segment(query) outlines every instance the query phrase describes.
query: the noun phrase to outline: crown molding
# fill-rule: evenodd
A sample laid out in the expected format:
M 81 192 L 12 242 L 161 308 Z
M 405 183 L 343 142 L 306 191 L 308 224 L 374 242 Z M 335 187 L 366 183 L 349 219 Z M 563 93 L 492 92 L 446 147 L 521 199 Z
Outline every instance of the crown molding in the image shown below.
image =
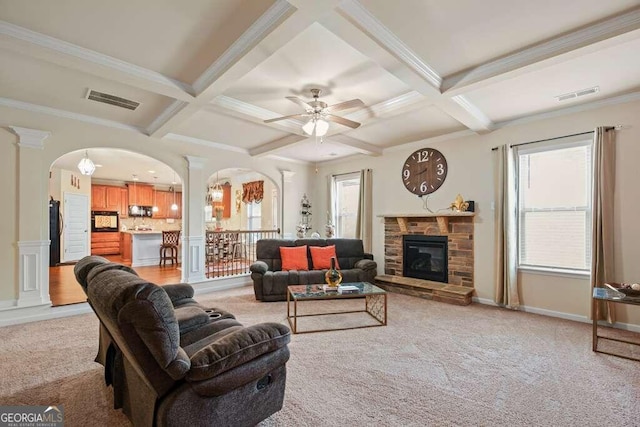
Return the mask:
M 146 131 L 148 135 L 152 135 L 157 136 L 156 133 L 175 116 L 190 104 L 186 102 L 178 100 L 174 100 L 159 116 L 155 118 L 151 124 L 147 127 Z
M 402 112 L 407 108 L 422 102 L 426 99 L 423 95 L 416 91 L 411 91 L 404 94 L 361 109 L 345 116 L 350 119 L 358 122 L 362 122 L 373 117 L 387 117 Z
M 173 133 L 168 133 L 162 138 L 181 142 L 185 142 L 209 147 L 213 148 L 245 154 L 249 154 L 248 150 L 242 148 L 229 145 L 192 137 L 187 136 Z
M 87 115 L 39 105 L 0 97 L 0 106 L 28 111 L 35 113 L 39 113 L 83 122 L 112 128 L 129 131 L 141 134 L 145 134 L 143 129 L 135 126 L 129 125 L 114 121 Z
M 19 138 L 18 145 L 22 147 L 41 149 L 45 148 L 44 147 L 44 140 L 52 134 L 50 132 L 14 126 L 9 126 L 13 131 Z
M 285 0 L 276 0 L 276 2 L 241 35 L 230 47 L 197 78 L 193 84 L 193 88 L 196 94 L 201 94 L 229 68 L 233 64 L 261 40 L 286 18 L 296 10 L 290 3 Z
M 587 103 L 558 109 L 512 119 L 495 123 L 495 128 L 500 128 L 523 124 L 548 119 L 595 109 L 629 102 L 640 101 L 640 91 L 628 93 L 598 100 Z
M 309 139 L 305 136 L 295 135 L 289 135 L 284 137 L 256 147 L 249 150 L 249 154 L 253 157 L 260 156 L 265 156 L 273 153 L 283 148 L 297 143 L 303 140 Z
M 281 116 L 281 115 L 270 110 L 224 95 L 218 95 L 210 104 L 241 114 L 244 118 L 248 117 L 252 118 L 254 122 L 261 124 L 266 125 L 263 121 Z M 275 126 L 287 131 L 298 134 L 302 134 L 301 127 L 303 123 L 292 119 L 287 119 L 274 123 Z
M 628 12 L 563 35 L 497 59 L 492 60 L 480 65 L 446 77 L 442 84 L 442 92 L 451 95 L 472 90 L 493 80 L 515 70 L 535 65 L 542 62 L 615 37 L 640 29 L 640 7 Z
M 374 16 L 357 0 L 344 0 L 338 8 L 345 16 L 357 24 L 381 45 L 414 71 L 435 88 L 439 90 L 442 84 L 442 77 L 387 28 Z
M 492 130 L 494 126 L 493 122 L 477 107 L 470 102 L 464 95 L 458 95 L 451 98 L 452 102 L 453 101 L 461 107 L 477 121 L 479 126 L 468 126 L 473 130 L 480 133 L 485 132 L 485 133 Z
M 178 90 L 192 96 L 194 92 L 193 88 L 189 85 L 183 82 L 173 79 L 162 74 L 115 58 L 83 47 L 18 26 L 4 21 L 0 21 L 0 34 L 15 38 L 35 45 L 67 55 L 130 75 L 137 78 Z
M 334 135 L 327 139 L 333 143 L 339 144 L 353 149 L 359 153 L 371 156 L 378 156 L 382 155 L 383 151 L 381 147 L 367 143 L 361 140 L 351 137 L 344 135 Z

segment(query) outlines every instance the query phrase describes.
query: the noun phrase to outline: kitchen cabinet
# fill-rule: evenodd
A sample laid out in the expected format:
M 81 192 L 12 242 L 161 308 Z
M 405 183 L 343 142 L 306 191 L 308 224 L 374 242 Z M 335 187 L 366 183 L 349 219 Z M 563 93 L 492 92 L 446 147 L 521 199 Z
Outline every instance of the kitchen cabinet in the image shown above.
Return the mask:
M 156 191 L 155 198 L 156 196 L 156 206 L 158 207 L 158 211 L 153 213 L 153 218 L 163 219 L 169 217 L 170 208 L 172 201 L 173 193 L 166 191 Z
M 119 210 L 121 219 L 126 218 L 128 218 L 128 189 L 126 188 L 120 188 L 120 208 Z
M 130 264 L 132 259 L 132 234 L 124 232 L 120 232 L 120 248 L 122 263 Z
M 91 255 L 116 255 L 120 254 L 120 232 L 91 232 Z
M 121 187 L 102 185 L 92 185 L 91 192 L 91 210 L 116 211 L 120 211 L 121 205 Z
M 153 194 L 154 190 L 152 185 L 144 184 L 139 184 L 127 183 L 128 189 L 128 200 L 129 205 L 146 206 L 153 206 Z

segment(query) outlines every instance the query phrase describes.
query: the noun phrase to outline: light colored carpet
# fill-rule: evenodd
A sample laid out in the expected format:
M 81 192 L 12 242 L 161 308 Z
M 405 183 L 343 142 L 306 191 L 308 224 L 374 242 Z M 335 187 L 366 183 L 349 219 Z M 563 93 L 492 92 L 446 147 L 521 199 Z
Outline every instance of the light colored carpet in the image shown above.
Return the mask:
M 298 335 L 292 338 L 284 409 L 263 422 L 261 426 L 354 426 L 367 425 L 390 426 L 466 425 L 632 426 L 640 424 L 640 363 L 592 352 L 590 325 L 479 305 L 459 307 L 397 294 L 389 294 L 389 326 Z M 0 358 L 4 372 L 0 377 L 0 404 L 64 404 L 66 425 L 128 425 L 126 417 L 112 408 L 111 390 L 103 386 L 103 368 L 92 361 L 96 353 L 98 322 L 93 314 L 0 328 Z M 257 303 L 250 288 L 241 288 L 198 297 L 199 301 L 227 308 L 246 325 L 267 321 L 286 322 L 286 303 Z M 620 345 L 619 350 L 639 357 L 640 352 L 627 345 Z M 328 324 L 361 321 L 357 318 L 329 319 Z M 323 308 L 317 301 L 300 308 L 308 311 Z M 355 307 L 363 301 L 353 301 L 337 308 Z

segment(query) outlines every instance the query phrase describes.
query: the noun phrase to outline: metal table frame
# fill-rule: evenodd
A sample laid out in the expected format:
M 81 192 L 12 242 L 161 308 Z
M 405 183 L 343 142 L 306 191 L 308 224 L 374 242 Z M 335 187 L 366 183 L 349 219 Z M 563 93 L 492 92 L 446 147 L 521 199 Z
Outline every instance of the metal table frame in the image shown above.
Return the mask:
M 333 331 L 374 327 L 387 325 L 387 294 L 383 289 L 377 288 L 383 292 L 381 293 L 368 294 L 364 293 L 342 294 L 335 292 L 320 292 L 315 296 L 300 298 L 296 298 L 293 294 L 292 288 L 297 288 L 304 285 L 296 285 L 287 287 L 287 319 L 294 334 L 311 333 L 318 332 Z M 378 324 L 326 329 L 321 329 L 306 331 L 299 331 L 297 327 L 297 318 L 304 317 L 319 316 L 352 313 L 358 313 L 360 312 L 366 312 L 378 322 Z M 356 298 L 364 299 L 365 305 L 364 310 L 355 310 L 308 314 L 298 315 L 297 305 L 298 301 L 328 300 L 351 299 Z M 291 301 L 293 301 L 293 316 L 291 313 Z M 310 285 L 313 286 L 322 286 L 320 285 Z
M 593 289 L 592 302 L 592 350 L 595 352 L 611 355 L 631 360 L 640 361 L 640 359 L 598 349 L 598 343 L 599 339 L 620 342 L 633 345 L 640 347 L 640 342 L 617 338 L 603 336 L 598 334 L 598 301 L 603 301 L 617 303 L 621 304 L 640 305 L 640 298 L 621 297 L 621 293 L 609 289 L 597 287 Z

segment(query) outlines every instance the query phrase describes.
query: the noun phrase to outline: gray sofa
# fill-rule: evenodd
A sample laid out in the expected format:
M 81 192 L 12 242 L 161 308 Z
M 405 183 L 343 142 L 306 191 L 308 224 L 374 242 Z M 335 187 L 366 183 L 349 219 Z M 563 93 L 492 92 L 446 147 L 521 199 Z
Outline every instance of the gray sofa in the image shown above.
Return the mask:
M 307 255 L 309 271 L 281 271 L 282 263 L 280 255 L 280 247 L 306 246 L 322 246 L 335 245 L 337 258 L 343 278 L 343 282 L 373 282 L 376 275 L 377 265 L 373 259 L 373 255 L 364 252 L 362 239 L 299 239 L 295 240 L 279 239 L 263 239 L 258 241 L 256 245 L 256 255 L 257 261 L 250 266 L 256 300 L 265 301 L 286 301 L 286 292 L 289 285 L 321 284 L 325 282 L 324 277 L 327 270 L 312 270 L 313 266 L 309 249 L 307 249 Z
M 131 268 L 91 255 L 77 263 L 74 272 L 100 322 L 99 352 L 95 360 L 105 366 L 105 381 L 113 386 L 115 408 L 121 408 L 135 426 L 218 425 L 253 426 L 282 408 L 284 396 L 290 336 L 289 328 L 279 323 L 266 323 L 244 327 L 231 314 L 222 309 L 205 307 L 193 300 L 193 288 L 187 284 L 159 286 L 142 279 Z

